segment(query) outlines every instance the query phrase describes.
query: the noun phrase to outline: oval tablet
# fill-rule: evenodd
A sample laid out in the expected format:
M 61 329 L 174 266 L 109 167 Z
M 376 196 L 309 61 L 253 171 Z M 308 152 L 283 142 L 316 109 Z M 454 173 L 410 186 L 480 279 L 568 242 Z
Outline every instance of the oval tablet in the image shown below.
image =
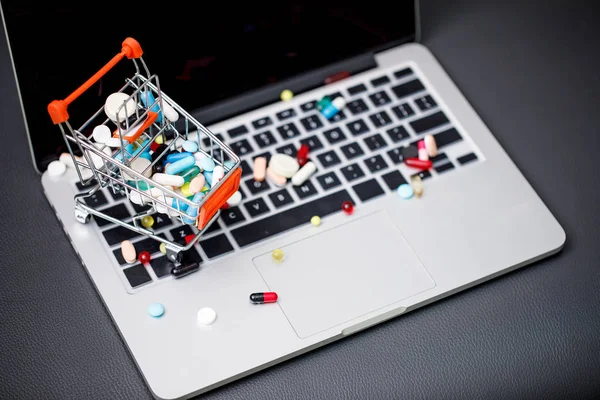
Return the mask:
M 269 163 L 269 167 L 272 171 L 281 176 L 285 178 L 291 178 L 299 170 L 299 166 L 298 161 L 294 158 L 286 154 L 277 153 L 271 157 Z
M 291 178 L 291 181 L 294 186 L 300 186 L 309 179 L 312 174 L 316 171 L 316 165 L 311 161 L 309 161 Z
M 130 263 L 134 263 L 136 260 L 136 250 L 133 244 L 128 240 L 126 240 L 121 243 L 121 252 L 123 257 L 126 262 Z
M 182 187 L 185 182 L 183 177 L 178 175 L 172 175 L 164 173 L 156 173 L 152 176 L 152 180 L 161 185 L 167 185 L 177 187 Z
M 168 120 L 172 122 L 176 122 L 178 120 L 179 116 L 179 115 L 175 109 L 169 105 L 163 100 L 163 111 L 164 115 Z
M 425 134 L 424 140 L 425 146 L 430 157 L 435 157 L 437 154 L 437 144 L 434 136 L 430 134 L 426 135 Z
M 196 165 L 201 168 L 202 171 L 206 171 L 210 172 L 214 170 L 215 166 L 215 162 L 210 158 L 202 153 L 195 153 Z M 201 156 L 196 156 L 196 154 L 201 154 Z
M 117 122 L 117 110 L 125 103 L 126 105 L 120 109 L 118 117 L 120 122 L 124 122 L 128 118 L 136 112 L 137 106 L 134 100 L 130 96 L 125 93 L 118 92 L 112 94 L 108 96 L 105 102 L 104 110 L 106 115 L 110 119 L 114 122 Z
M 280 187 L 284 186 L 287 182 L 287 179 L 276 172 L 270 167 L 268 167 L 267 170 L 266 175 L 269 181 L 276 185 L 276 186 Z
M 97 126 L 93 129 L 92 137 L 97 143 L 101 143 L 105 144 L 112 136 L 112 132 L 108 126 L 102 124 Z
M 189 140 L 187 140 L 182 143 L 182 147 L 185 152 L 187 152 L 194 153 L 198 151 L 198 145 L 196 142 Z
M 253 174 L 254 180 L 260 182 L 264 181 L 266 174 L 266 167 L 267 163 L 265 157 L 256 157 L 254 160 L 253 170 Z
M 212 174 L 211 186 L 213 186 L 224 177 L 225 172 L 223 167 L 219 165 L 218 165 L 213 169 Z
M 225 202 L 231 207 L 232 207 L 236 206 L 240 204 L 242 199 L 242 195 L 241 192 L 237 191 Z
M 196 177 L 191 180 L 189 188 L 191 193 L 195 194 L 196 193 L 200 192 L 204 186 L 206 182 L 205 177 L 202 175 L 197 175 Z

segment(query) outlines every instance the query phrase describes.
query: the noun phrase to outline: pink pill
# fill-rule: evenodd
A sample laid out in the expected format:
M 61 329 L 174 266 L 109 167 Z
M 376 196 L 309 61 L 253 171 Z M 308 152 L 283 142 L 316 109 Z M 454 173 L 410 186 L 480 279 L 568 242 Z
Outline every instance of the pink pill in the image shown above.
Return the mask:
M 264 180 L 266 175 L 267 161 L 265 157 L 256 157 L 254 160 L 253 175 L 255 180 L 259 182 L 265 181 Z

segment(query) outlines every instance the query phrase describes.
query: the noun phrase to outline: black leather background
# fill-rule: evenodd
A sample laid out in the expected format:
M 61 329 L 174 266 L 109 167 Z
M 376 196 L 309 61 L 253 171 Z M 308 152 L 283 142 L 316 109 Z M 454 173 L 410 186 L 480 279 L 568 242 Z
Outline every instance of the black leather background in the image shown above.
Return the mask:
M 207 394 L 209 399 L 358 399 L 593 398 L 600 394 L 600 218 L 599 214 L 600 60 L 600 13 L 584 2 L 548 1 L 498 2 L 422 0 L 423 41 L 431 49 L 565 228 L 568 237 L 566 247 L 559 255 L 314 352 Z M 31 160 L 4 40 L 2 36 L 0 64 L 0 269 L 0 397 L 6 399 L 148 399 L 150 394 L 93 287 L 45 199 Z

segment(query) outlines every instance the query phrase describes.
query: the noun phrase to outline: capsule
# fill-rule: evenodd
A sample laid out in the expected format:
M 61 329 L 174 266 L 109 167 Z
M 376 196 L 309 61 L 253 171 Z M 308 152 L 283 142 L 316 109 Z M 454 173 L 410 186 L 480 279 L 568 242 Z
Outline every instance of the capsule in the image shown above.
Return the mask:
M 180 278 L 184 276 L 188 275 L 198 270 L 199 270 L 199 263 L 195 262 L 191 262 L 193 263 L 186 263 L 175 266 L 171 269 L 171 274 L 176 278 Z
M 322 115 L 329 120 L 330 119 L 332 118 L 337 114 L 344 108 L 346 104 L 346 100 L 342 97 L 336 97 L 331 103 L 324 107 L 321 111 Z
M 302 144 L 299 149 L 296 156 L 297 160 L 298 163 L 300 167 L 304 166 L 308 161 L 308 156 L 310 149 L 310 147 L 306 144 Z
M 429 155 L 427 150 L 426 145 L 424 140 L 420 140 L 418 143 L 418 158 L 423 161 L 425 161 L 429 160 Z
M 258 293 L 252 293 L 249 297 L 250 301 L 255 304 L 273 303 L 277 301 L 278 297 L 277 293 L 273 292 L 262 292 Z
M 429 170 L 432 166 L 432 162 L 429 160 L 421 160 L 418 158 L 406 158 L 404 161 L 407 166 L 424 170 Z

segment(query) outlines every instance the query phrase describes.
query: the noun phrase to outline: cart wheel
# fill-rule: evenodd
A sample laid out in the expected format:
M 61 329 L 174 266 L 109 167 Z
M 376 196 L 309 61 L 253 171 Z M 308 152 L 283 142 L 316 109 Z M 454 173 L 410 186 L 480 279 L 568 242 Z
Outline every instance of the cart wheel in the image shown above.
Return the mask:
M 85 211 L 79 209 L 75 209 L 75 217 L 78 222 L 82 224 L 86 224 L 90 222 L 91 218 L 91 215 Z

